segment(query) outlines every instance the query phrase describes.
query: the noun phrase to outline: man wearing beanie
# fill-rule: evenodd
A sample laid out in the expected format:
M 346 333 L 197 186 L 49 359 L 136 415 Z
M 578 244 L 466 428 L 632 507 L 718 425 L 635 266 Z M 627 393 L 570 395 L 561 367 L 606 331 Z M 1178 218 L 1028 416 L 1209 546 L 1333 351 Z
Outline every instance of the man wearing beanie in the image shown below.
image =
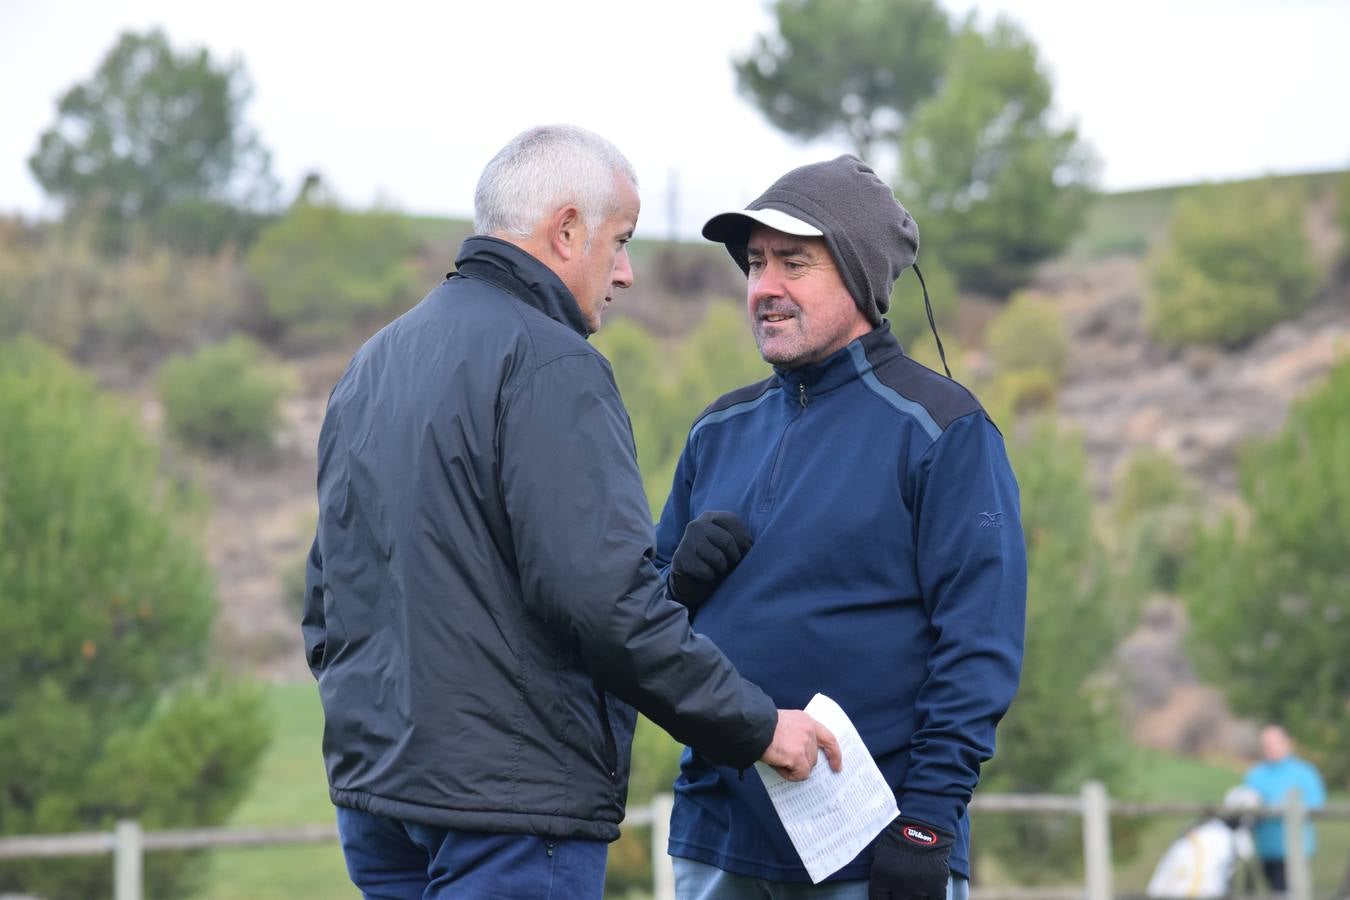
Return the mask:
M 669 842 L 680 900 L 748 897 L 879 900 L 963 897 L 969 886 L 969 827 L 966 810 L 982 764 L 993 755 L 995 727 L 1012 701 L 1020 673 L 1025 615 L 1026 562 L 1017 488 L 998 429 L 967 389 L 906 357 L 884 318 L 894 281 L 918 257 L 918 225 L 871 169 L 855 157 L 845 156 L 789 171 L 746 209 L 714 216 L 703 228 L 704 237 L 724 244 L 747 277 L 747 309 L 754 339 L 774 376 L 717 398 L 692 425 L 658 529 L 658 563 L 669 566 L 672 585 L 689 576 L 673 551 L 708 510 L 732 510 L 750 550 L 719 586 L 683 593 L 697 631 L 713 639 L 745 676 L 764 687 L 780 708 L 801 708 L 819 691 L 847 712 L 895 794 L 900 814 L 863 853 L 818 885 L 813 885 L 757 777 L 715 764 L 689 748 L 682 759 Z

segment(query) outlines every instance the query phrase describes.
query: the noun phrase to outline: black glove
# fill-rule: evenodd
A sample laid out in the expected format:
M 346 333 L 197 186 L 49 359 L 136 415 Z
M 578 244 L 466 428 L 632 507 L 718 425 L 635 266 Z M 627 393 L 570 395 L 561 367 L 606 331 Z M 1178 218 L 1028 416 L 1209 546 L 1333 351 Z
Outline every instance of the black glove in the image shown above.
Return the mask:
M 746 525 L 736 514 L 728 511 L 708 511 L 689 523 L 673 555 L 668 580 L 670 596 L 693 612 L 701 606 L 739 562 L 753 542 Z
M 954 841 L 954 834 L 912 818 L 900 816 L 888 825 L 876 843 L 870 874 L 868 898 L 872 900 L 946 900 L 949 876 L 948 858 Z

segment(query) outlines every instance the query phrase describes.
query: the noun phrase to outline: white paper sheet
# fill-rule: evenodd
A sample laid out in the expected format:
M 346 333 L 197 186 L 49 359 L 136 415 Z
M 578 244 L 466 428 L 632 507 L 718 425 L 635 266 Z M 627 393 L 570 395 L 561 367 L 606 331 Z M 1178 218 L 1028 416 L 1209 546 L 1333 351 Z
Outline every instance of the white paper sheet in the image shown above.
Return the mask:
M 844 769 L 837 774 L 831 770 L 822 751 L 808 779 L 793 783 L 782 778 L 770 766 L 758 761 L 756 767 L 771 800 L 813 883 L 818 883 L 848 863 L 899 814 L 895 798 L 846 713 L 834 701 L 822 694 L 816 694 L 804 710 L 828 728 L 840 743 Z

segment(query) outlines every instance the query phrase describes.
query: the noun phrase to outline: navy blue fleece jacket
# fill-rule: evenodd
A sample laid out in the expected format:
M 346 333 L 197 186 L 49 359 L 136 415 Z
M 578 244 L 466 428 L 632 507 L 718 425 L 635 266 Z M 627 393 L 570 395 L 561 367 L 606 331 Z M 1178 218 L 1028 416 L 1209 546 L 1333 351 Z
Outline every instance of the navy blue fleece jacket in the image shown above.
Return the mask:
M 983 762 L 993 755 L 995 727 L 1014 697 L 1020 672 L 1025 617 L 1026 561 L 1016 484 L 998 431 L 968 390 L 907 358 L 886 323 L 827 358 L 732 392 L 709 406 L 690 431 L 658 529 L 658 562 L 666 566 L 688 522 L 706 510 L 731 509 L 747 521 L 756 544 L 694 617 L 695 630 L 713 639 L 743 675 L 761 686 L 781 708 L 802 708 L 818 691 L 831 697 L 845 709 L 895 792 L 902 813 L 957 833 L 951 869 L 967 876 L 969 829 L 965 811 Z M 686 749 L 677 785 L 669 852 L 743 875 L 785 881 L 809 880 L 756 775 L 713 765 Z M 834 875 L 831 880 L 867 878 L 871 849 Z

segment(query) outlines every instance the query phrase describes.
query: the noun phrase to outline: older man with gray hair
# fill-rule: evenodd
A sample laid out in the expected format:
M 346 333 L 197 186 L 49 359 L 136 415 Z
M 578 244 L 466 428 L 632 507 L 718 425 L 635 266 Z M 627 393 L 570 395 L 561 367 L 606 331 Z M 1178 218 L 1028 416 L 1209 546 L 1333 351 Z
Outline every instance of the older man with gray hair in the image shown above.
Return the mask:
M 709 589 L 736 565 L 747 546 L 713 514 L 692 525 L 679 551 L 682 579 L 668 586 L 652 563 L 654 539 L 629 424 L 606 360 L 587 343 L 617 291 L 634 281 L 626 249 L 640 212 L 635 173 L 613 144 L 580 128 L 553 126 L 525 131 L 488 162 L 475 195 L 476 235 L 466 240 L 447 280 L 361 347 L 332 392 L 319 441 L 319 522 L 309 561 L 302 631 L 325 711 L 324 755 L 348 873 L 366 896 L 396 898 L 599 898 L 607 851 L 623 817 L 635 707 L 708 758 L 741 770 L 760 758 L 793 779 L 805 778 L 822 748 L 837 769 L 840 754 L 832 736 L 800 710 L 779 711 L 762 690 L 742 678 L 712 642 L 692 632 L 680 596 Z

